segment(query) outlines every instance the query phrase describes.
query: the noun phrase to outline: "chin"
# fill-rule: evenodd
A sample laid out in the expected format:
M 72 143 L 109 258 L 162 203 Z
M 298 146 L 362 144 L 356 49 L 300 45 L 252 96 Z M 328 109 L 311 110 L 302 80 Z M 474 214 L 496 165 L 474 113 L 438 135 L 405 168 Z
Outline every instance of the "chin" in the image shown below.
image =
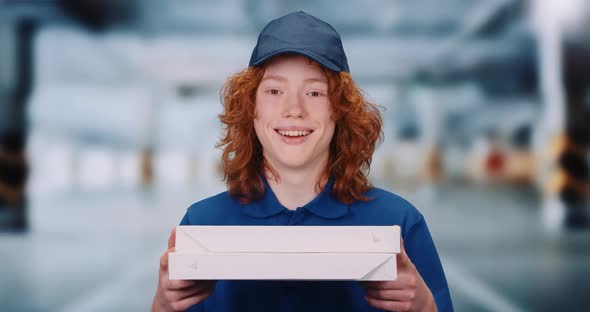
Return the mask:
M 288 159 L 286 159 L 280 162 L 285 166 L 285 167 L 294 169 L 298 168 L 302 168 L 305 164 L 305 162 L 300 160 Z

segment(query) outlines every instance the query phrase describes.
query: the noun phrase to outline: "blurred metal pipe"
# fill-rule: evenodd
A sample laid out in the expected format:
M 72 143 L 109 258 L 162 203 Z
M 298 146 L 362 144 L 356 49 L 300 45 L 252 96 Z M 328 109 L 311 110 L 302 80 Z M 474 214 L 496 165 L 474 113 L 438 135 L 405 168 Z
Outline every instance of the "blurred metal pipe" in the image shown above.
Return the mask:
M 513 0 L 495 0 L 493 1 L 484 1 L 477 7 L 467 14 L 463 21 L 459 31 L 457 34 L 439 44 L 436 49 L 433 49 L 431 53 L 433 59 L 430 59 L 428 64 L 424 64 L 426 68 L 430 67 L 434 64 L 440 63 L 442 59 L 447 59 L 451 55 L 461 49 L 466 42 L 471 39 L 481 29 L 497 16 L 498 12 L 503 10 L 509 6 L 514 5 L 515 1 Z

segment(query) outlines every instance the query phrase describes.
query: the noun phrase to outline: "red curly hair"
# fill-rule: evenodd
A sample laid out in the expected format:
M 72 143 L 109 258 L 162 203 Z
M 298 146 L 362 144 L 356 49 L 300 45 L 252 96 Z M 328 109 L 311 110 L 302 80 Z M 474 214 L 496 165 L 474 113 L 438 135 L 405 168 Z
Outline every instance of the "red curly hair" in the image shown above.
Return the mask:
M 382 120 L 378 107 L 365 99 L 361 90 L 347 72 L 334 72 L 321 67 L 328 81 L 328 92 L 336 125 L 334 135 L 330 144 L 329 164 L 317 182 L 316 188 L 320 189 L 320 183 L 328 178 L 334 178 L 332 193 L 338 201 L 348 204 L 360 200 L 366 201 L 371 199 L 362 194 L 373 187 L 367 180 L 373 153 L 378 142 L 382 137 Z M 240 202 L 247 203 L 260 198 L 264 193 L 264 186 L 261 176 L 262 170 L 267 170 L 277 177 L 277 173 L 266 165 L 263 157 L 262 146 L 255 133 L 253 121 L 256 115 L 255 108 L 256 92 L 265 70 L 264 64 L 258 67 L 250 67 L 228 78 L 220 93 L 224 112 L 218 116 L 224 125 L 224 135 L 217 145 L 223 150 L 222 158 L 224 177 L 230 196 L 238 198 Z

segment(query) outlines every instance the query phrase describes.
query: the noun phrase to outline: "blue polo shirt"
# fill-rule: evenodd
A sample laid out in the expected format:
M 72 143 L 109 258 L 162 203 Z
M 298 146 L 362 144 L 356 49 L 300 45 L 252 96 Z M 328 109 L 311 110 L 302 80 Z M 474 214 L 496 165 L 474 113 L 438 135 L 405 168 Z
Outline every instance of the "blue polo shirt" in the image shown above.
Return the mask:
M 281 205 L 264 178 L 265 192 L 261 199 L 247 204 L 242 204 L 224 192 L 196 203 L 189 207 L 180 225 L 254 225 L 283 226 L 288 225 L 299 226 L 382 225 L 400 225 L 406 252 L 432 293 L 439 311 L 453 311 L 449 290 L 439 257 L 424 218 L 414 206 L 399 196 L 378 188 L 373 188 L 364 194 L 373 200 L 355 202 L 349 205 L 337 201 L 330 193 L 333 181 L 328 182 L 322 192 L 308 204 L 295 210 L 290 210 Z M 363 298 L 366 292 L 356 281 L 234 281 L 219 280 L 211 296 L 201 303 L 192 307 L 189 311 L 213 311 L 217 312 L 242 311 L 302 311 L 306 312 L 323 311 L 355 312 L 360 311 L 380 311 L 370 306 Z

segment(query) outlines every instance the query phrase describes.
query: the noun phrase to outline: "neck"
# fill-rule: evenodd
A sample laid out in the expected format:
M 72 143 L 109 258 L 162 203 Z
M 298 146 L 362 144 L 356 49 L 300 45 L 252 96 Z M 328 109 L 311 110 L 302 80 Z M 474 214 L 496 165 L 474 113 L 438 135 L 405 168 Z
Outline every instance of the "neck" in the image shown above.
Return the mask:
M 282 205 L 291 210 L 301 207 L 313 200 L 321 191 L 325 185 L 327 181 L 320 181 L 320 189 L 316 188 L 316 185 L 323 171 L 324 165 L 316 170 L 302 170 L 298 169 L 290 170 L 276 170 L 279 177 L 278 181 L 272 177 L 272 175 L 268 173 L 266 175 L 268 183 L 278 200 Z

